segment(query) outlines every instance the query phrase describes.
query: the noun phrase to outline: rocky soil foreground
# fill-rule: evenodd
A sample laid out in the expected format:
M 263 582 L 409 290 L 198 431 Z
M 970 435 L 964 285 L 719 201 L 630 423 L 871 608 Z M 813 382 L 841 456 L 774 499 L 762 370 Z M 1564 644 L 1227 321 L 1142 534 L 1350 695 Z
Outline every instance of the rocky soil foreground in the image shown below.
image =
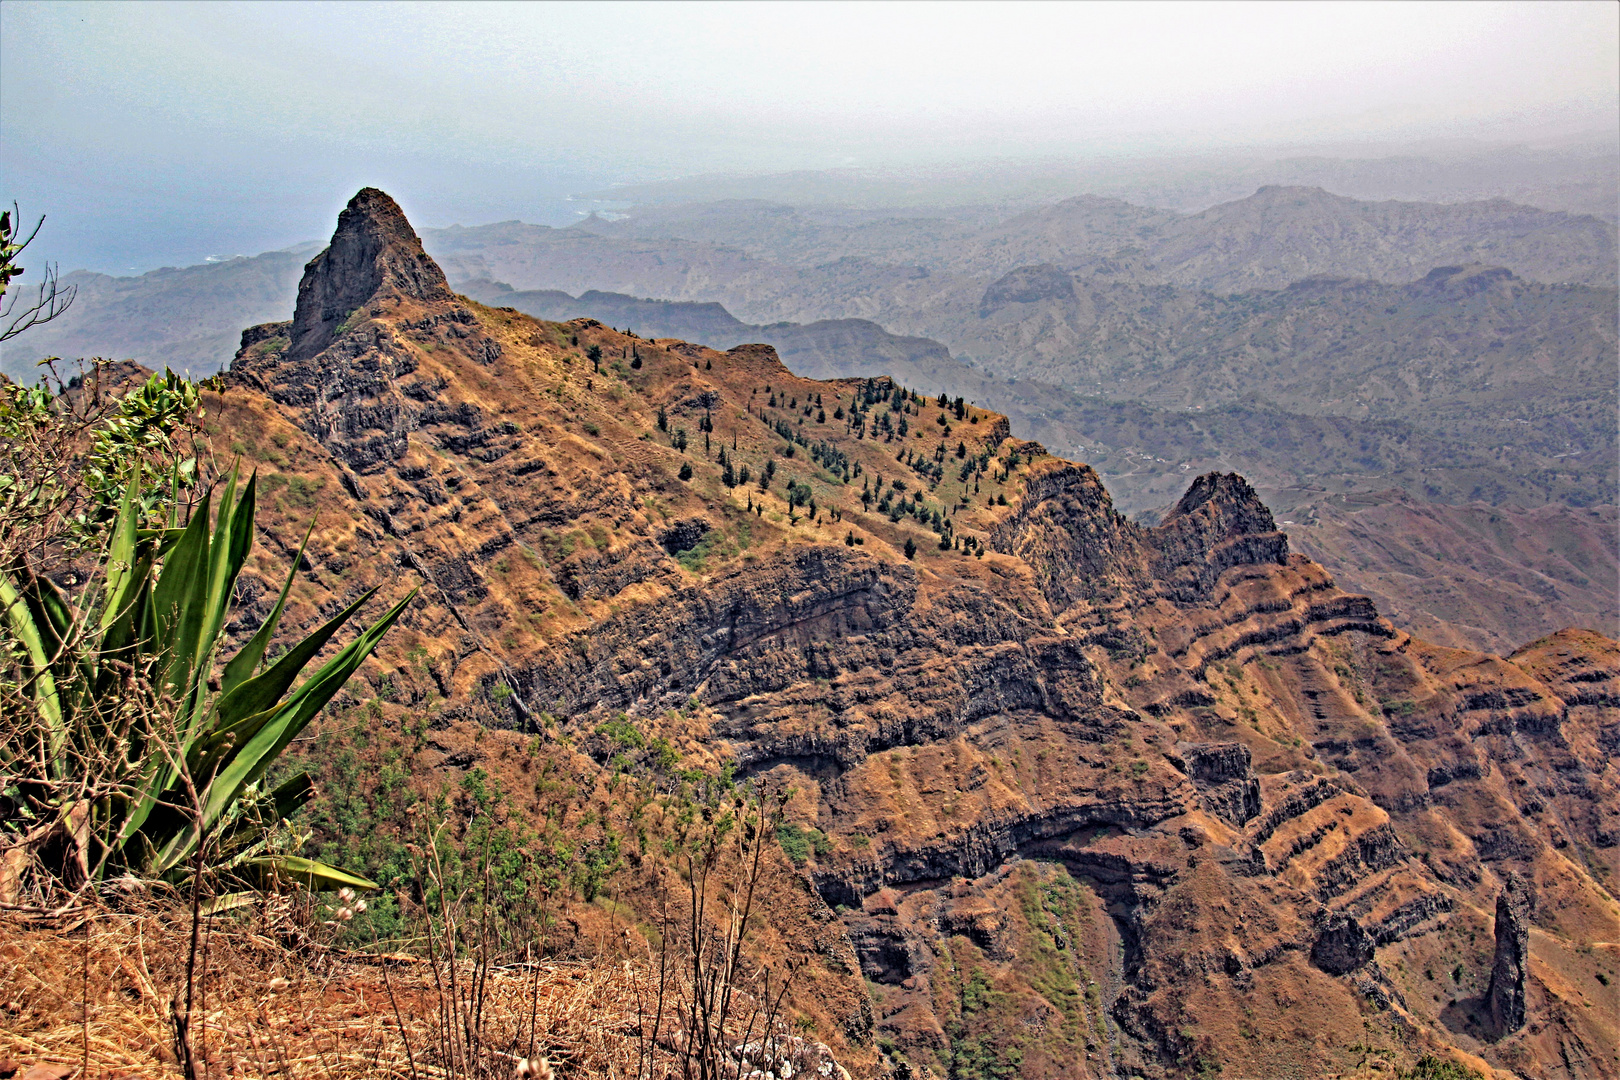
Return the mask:
M 378 653 L 376 727 L 425 716 L 434 730 L 415 764 L 427 787 L 472 768 L 521 785 L 520 748 L 535 732 L 613 814 L 598 726 L 618 714 L 669 739 L 684 763 L 791 786 L 790 818 L 813 842 L 771 906 L 765 940 L 803 961 L 794 1002 L 857 1075 L 1050 1076 L 1356 1076 L 1437 1051 L 1528 1078 L 1620 1076 L 1620 908 L 1613 894 L 1620 863 L 1620 648 L 1592 632 L 1560 632 L 1505 658 L 1432 646 L 1404 634 L 1299 554 L 1240 476 L 1203 475 L 1155 529 L 1119 516 L 1095 473 L 1016 439 L 1003 417 L 900 393 L 891 383 L 798 379 L 764 346 L 729 350 L 623 335 L 589 319 L 556 325 L 456 297 L 390 198 L 368 188 L 344 212 L 330 248 L 307 267 L 293 321 L 248 330 L 222 395 L 209 400 L 217 447 L 259 460 L 263 535 L 245 584 L 243 624 L 253 626 L 313 510 L 321 512 L 295 607 L 305 624 L 376 584 L 384 601 L 423 581 L 424 595 Z

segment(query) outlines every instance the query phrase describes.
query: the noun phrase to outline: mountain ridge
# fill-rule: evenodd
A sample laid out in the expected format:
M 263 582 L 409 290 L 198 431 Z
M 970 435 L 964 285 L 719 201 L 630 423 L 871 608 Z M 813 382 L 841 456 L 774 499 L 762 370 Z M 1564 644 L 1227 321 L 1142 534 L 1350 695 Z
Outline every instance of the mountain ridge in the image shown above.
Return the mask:
M 292 552 L 311 509 L 321 512 L 288 613 L 288 633 L 374 584 L 385 601 L 420 575 L 428 586 L 364 674 L 379 693 L 321 733 L 326 758 L 361 716 L 377 738 L 415 712 L 431 716 L 434 738 L 406 760 L 430 779 L 479 768 L 527 801 L 535 753 L 579 787 L 561 822 L 585 841 L 621 824 L 611 719 L 669 743 L 677 761 L 792 787 L 790 821 L 823 837 L 797 871 L 785 859 L 765 933 L 805 964 L 790 1001 L 863 1077 L 992 1067 L 1032 1076 L 1274 1075 L 1283 1067 L 1347 1074 L 1370 1045 L 1405 1062 L 1425 1048 L 1570 1076 L 1610 1077 L 1608 953 L 1583 948 L 1620 915 L 1606 889 L 1620 833 L 1609 746 L 1620 646 L 1596 635 L 1564 634 L 1508 659 L 1423 645 L 1295 553 L 1248 483 L 1230 474 L 1200 476 L 1158 527 L 1119 515 L 1096 472 L 1015 437 L 1004 417 L 907 392 L 888 379 L 802 379 L 762 345 L 719 350 L 616 332 L 589 318 L 551 324 L 496 307 L 383 292 L 360 304 L 318 355 L 296 356 L 282 322 L 251 330 L 208 416 L 264 470 L 260 518 L 269 551 Z M 1484 1038 L 1473 1025 L 1492 965 L 1491 908 L 1511 871 L 1534 883 L 1530 961 L 1512 984 L 1534 1023 Z M 602 908 L 584 904 L 560 941 L 589 942 Z M 763 484 L 727 482 L 718 451 L 766 476 Z M 252 605 L 269 603 L 272 566 L 245 572 Z M 615 902 L 653 904 L 628 880 Z M 1450 985 L 1422 976 L 1456 965 Z M 1566 1066 L 1581 1045 L 1600 1053 Z

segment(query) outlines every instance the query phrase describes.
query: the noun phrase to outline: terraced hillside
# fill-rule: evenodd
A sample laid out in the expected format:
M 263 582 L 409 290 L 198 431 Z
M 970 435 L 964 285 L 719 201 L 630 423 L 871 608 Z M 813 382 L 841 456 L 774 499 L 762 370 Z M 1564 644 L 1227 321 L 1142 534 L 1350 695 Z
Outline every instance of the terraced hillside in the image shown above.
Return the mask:
M 757 952 L 762 963 L 797 966 L 790 1007 L 860 1076 L 1354 1076 L 1371 1056 L 1402 1065 L 1429 1051 L 1539 1077 L 1616 1076 L 1620 814 L 1618 647 L 1596 634 L 1558 634 L 1507 658 L 1430 646 L 1398 630 L 1295 551 L 1247 482 L 1226 472 L 1198 476 L 1155 528 L 1119 515 L 1097 474 L 1018 437 L 1004 416 L 874 378 L 815 381 L 788 372 L 770 347 L 711 348 L 616 332 L 590 318 L 554 323 L 455 297 L 391 199 L 367 188 L 346 209 L 329 249 L 307 268 L 292 321 L 251 328 L 209 413 L 218 449 L 259 463 L 263 543 L 244 577 L 245 627 L 268 605 L 276 567 L 320 511 L 287 632 L 374 585 L 386 599 L 426 585 L 367 672 L 373 697 L 342 702 L 305 755 L 326 772 L 314 843 L 385 879 L 402 791 L 444 792 L 445 805 L 488 806 L 591 851 L 620 853 L 590 893 L 570 893 L 552 946 L 587 954 L 647 932 L 667 869 L 656 854 L 673 829 L 660 794 L 720 774 L 792 792 Z M 1530 1021 L 1503 1026 L 1517 1001 Z

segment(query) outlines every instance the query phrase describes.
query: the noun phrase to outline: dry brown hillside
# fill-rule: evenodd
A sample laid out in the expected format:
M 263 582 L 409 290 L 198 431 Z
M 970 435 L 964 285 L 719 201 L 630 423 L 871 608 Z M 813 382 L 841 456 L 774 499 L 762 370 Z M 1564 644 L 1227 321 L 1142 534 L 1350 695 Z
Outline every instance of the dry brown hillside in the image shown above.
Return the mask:
M 293 321 L 251 329 L 209 414 L 218 451 L 259 463 L 261 536 L 242 590 L 241 626 L 253 627 L 312 513 L 320 513 L 287 633 L 376 584 L 380 602 L 426 586 L 367 672 L 369 686 L 338 706 L 303 756 L 328 770 L 315 823 L 328 850 L 366 860 L 393 828 L 384 791 L 438 792 L 451 816 L 499 788 L 508 819 L 622 853 L 591 895 L 564 889 L 549 949 L 579 958 L 648 954 L 671 822 L 658 798 L 720 772 L 792 794 L 754 956 L 797 971 L 789 1006 L 855 1075 L 982 1077 L 1388 1077 L 1429 1053 L 1528 1078 L 1619 1076 L 1620 774 L 1620 662 L 1614 642 L 1591 633 L 1559 634 L 1507 658 L 1432 646 L 1399 631 L 1295 551 L 1249 485 L 1234 473 L 1199 476 L 1157 528 L 1118 515 L 1096 473 L 1019 439 L 1002 416 L 914 394 L 887 380 L 812 381 L 791 374 L 768 346 L 729 350 L 633 337 L 587 319 L 557 325 L 455 297 L 390 198 L 368 188 L 348 206 L 330 248 L 307 269 Z

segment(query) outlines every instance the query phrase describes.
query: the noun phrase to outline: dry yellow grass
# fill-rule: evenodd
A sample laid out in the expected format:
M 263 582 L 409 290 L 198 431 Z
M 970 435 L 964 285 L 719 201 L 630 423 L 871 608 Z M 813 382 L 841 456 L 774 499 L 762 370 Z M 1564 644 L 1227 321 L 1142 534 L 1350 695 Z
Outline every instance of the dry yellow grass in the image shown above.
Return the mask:
M 370 957 L 325 946 L 295 931 L 300 920 L 265 909 L 207 920 L 197 967 L 194 1042 L 201 1077 L 395 1077 L 512 1076 L 520 1058 L 542 1054 L 565 1077 L 624 1077 L 662 1075 L 669 1063 L 667 1051 L 637 1067 L 638 1000 L 649 1001 L 647 981 L 639 967 L 620 960 L 591 963 L 548 962 L 490 969 L 483 1021 L 484 1049 L 472 1063 L 447 1058 L 440 980 L 448 984 L 449 970 L 409 956 Z M 95 908 L 48 920 L 0 916 L 0 956 L 8 973 L 0 999 L 0 1072 L 55 1064 L 64 1080 L 181 1076 L 174 1052 L 173 1002 L 184 993 L 190 938 L 189 912 L 182 906 L 150 903 L 133 912 Z M 458 985 L 467 986 L 471 964 L 457 968 Z

